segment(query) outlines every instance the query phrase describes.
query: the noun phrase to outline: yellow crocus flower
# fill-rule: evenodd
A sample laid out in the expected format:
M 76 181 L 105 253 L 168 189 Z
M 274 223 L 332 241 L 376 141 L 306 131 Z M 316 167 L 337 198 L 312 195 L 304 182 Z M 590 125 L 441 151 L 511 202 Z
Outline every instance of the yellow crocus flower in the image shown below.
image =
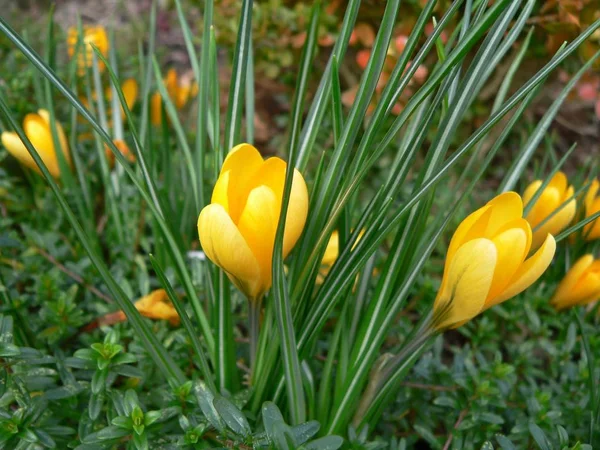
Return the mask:
M 574 190 L 573 186 L 569 186 L 567 178 L 564 173 L 559 171 L 553 177 L 533 206 L 525 218 L 534 229 L 571 197 L 572 199 L 559 211 L 533 233 L 532 249 L 537 249 L 544 241 L 548 234 L 557 235 L 569 225 L 575 216 L 576 210 L 576 200 L 573 198 Z M 523 201 L 526 206 L 531 200 L 542 184 L 543 180 L 536 180 L 528 186 L 523 195 Z
M 183 108 L 191 97 L 197 95 L 198 89 L 198 85 L 194 82 L 180 80 L 175 69 L 171 68 L 163 80 L 168 94 L 177 109 Z M 162 99 L 159 92 L 155 92 L 152 96 L 150 101 L 151 119 L 151 123 L 157 126 L 161 124 L 162 114 Z
M 168 298 L 168 295 L 164 289 L 159 289 L 153 291 L 147 295 L 142 297 L 135 302 L 134 305 L 141 315 L 154 320 L 168 320 L 171 325 L 176 326 L 180 324 L 180 318 L 175 308 Z M 93 324 L 91 330 L 97 326 L 101 326 L 112 325 L 127 320 L 127 317 L 123 311 L 121 310 L 103 316 L 98 319 L 97 324 Z
M 551 300 L 551 302 L 557 310 L 562 310 L 574 306 L 587 304 L 600 299 L 600 260 L 595 260 L 593 254 L 587 254 L 577 260 L 561 282 Z
M 442 283 L 434 304 L 434 324 L 437 329 L 456 328 L 486 310 L 522 292 L 537 280 L 549 266 L 555 253 L 556 244 L 552 235 L 548 234 L 541 248 L 527 259 L 532 243 L 532 232 L 529 224 L 523 217 L 523 204 L 520 196 L 512 191 L 498 196 L 463 220 L 452 237 L 447 254 Z
M 168 298 L 168 295 L 164 289 L 158 289 L 143 297 L 136 301 L 135 304 L 136 309 L 144 316 L 153 319 L 167 320 L 174 326 L 179 325 L 180 319 L 175 308 Z
M 585 216 L 586 218 L 600 212 L 600 184 L 596 178 L 590 186 L 585 198 Z M 588 241 L 600 239 L 600 218 L 599 218 L 584 226 L 583 233 L 583 237 Z
M 60 175 L 60 170 L 51 130 L 50 117 L 47 110 L 41 109 L 36 113 L 31 113 L 26 115 L 23 121 L 23 129 L 26 135 L 33 145 L 52 176 L 57 179 Z M 27 150 L 24 144 L 15 132 L 3 132 L 1 136 L 2 143 L 9 153 L 27 167 L 41 173 L 34 160 Z M 61 125 L 58 121 L 55 121 L 58 138 L 65 158 L 69 165 L 71 165 L 71 160 L 68 146 L 65 134 Z
M 97 47 L 103 56 L 108 57 L 109 43 L 105 27 L 97 26 L 83 25 L 83 30 L 82 47 L 79 51 L 77 56 L 78 74 L 83 77 L 87 68 L 92 66 L 93 56 L 94 51 L 91 44 Z M 67 40 L 68 54 L 71 59 L 74 56 L 79 36 L 79 31 L 77 27 L 71 27 L 68 31 Z M 98 59 L 98 68 L 101 73 L 105 68 L 104 63 Z
M 249 299 L 258 301 L 271 286 L 272 255 L 281 206 L 287 164 L 279 158 L 275 157 L 264 160 L 256 148 L 249 144 L 240 144 L 232 149 L 225 160 L 212 194 L 211 204 L 202 209 L 198 219 L 198 231 L 203 250 L 209 259 L 224 270 L 235 286 L 239 288 Z M 294 168 L 294 173 L 283 242 L 283 258 L 288 255 L 302 233 L 308 212 L 308 191 L 301 173 Z

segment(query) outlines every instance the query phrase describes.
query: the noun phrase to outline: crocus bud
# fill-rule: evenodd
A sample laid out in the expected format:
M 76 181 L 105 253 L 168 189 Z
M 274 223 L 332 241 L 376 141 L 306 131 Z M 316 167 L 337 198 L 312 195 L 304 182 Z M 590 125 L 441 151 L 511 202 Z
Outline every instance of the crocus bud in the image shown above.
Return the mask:
M 593 254 L 587 254 L 576 261 L 559 285 L 551 300 L 552 305 L 558 310 L 562 310 L 568 308 L 578 305 L 583 305 L 600 299 L 600 260 L 595 260 Z
M 276 231 L 280 214 L 287 163 L 275 156 L 264 161 L 256 148 L 248 144 L 240 144 L 232 149 L 225 160 L 212 194 L 211 203 L 202 210 L 198 219 L 198 232 L 203 249 L 209 259 L 224 270 L 233 283 L 237 287 L 251 300 L 259 300 L 271 286 L 272 257 Z M 286 220 L 283 242 L 283 258 L 287 256 L 302 233 L 308 212 L 308 194 L 306 184 L 300 172 L 294 169 L 294 174 Z
M 532 234 L 530 225 L 523 217 L 523 204 L 520 196 L 512 191 L 498 196 L 463 220 L 452 237 L 446 259 L 442 283 L 434 305 L 434 325 L 437 329 L 456 328 L 487 309 L 500 303 L 522 292 L 537 280 L 549 266 L 555 253 L 556 244 L 552 235 L 547 235 L 543 244 L 535 254 L 527 259 L 532 243 Z
M 552 214 L 566 201 L 571 198 L 566 205 L 550 218 L 533 233 L 532 249 L 537 249 L 544 241 L 548 234 L 557 235 L 569 225 L 575 216 L 576 210 L 576 201 L 574 197 L 574 190 L 573 186 L 568 186 L 568 181 L 566 175 L 561 172 L 557 172 L 545 188 L 525 218 L 534 229 L 543 222 Z M 523 198 L 524 203 L 526 207 L 542 184 L 543 180 L 537 180 L 528 186 L 524 193 Z
M 108 56 L 109 43 L 105 27 L 84 25 L 83 30 L 82 45 L 78 53 L 77 57 L 78 75 L 83 76 L 87 67 L 92 67 L 94 51 L 91 44 L 98 48 L 101 54 L 106 57 Z M 77 27 L 73 27 L 69 29 L 67 37 L 67 49 L 69 57 L 72 58 L 75 54 L 79 37 L 79 31 Z M 98 59 L 98 68 L 102 73 L 105 68 L 104 63 Z
M 600 184 L 596 178 L 590 186 L 585 197 L 585 218 L 589 217 L 600 212 Z M 600 239 L 600 218 L 598 218 L 583 227 L 583 237 L 588 241 Z
M 52 176 L 57 179 L 60 175 L 60 169 L 51 129 L 50 118 L 48 111 L 41 109 L 36 113 L 27 114 L 23 121 L 23 129 L 27 137 L 31 142 Z M 2 143 L 10 154 L 16 158 L 22 164 L 40 173 L 41 173 L 33 158 L 31 157 L 24 144 L 15 132 L 3 132 L 1 136 Z M 71 165 L 70 153 L 65 134 L 59 122 L 55 121 L 58 139 L 67 163 Z

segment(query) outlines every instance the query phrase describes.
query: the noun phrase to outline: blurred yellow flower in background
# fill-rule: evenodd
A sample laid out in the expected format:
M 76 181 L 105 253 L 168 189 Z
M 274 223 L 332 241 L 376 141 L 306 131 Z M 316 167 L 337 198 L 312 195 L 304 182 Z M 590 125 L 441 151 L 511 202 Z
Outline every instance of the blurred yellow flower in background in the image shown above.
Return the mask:
M 532 243 L 532 233 L 530 225 L 523 217 L 523 204 L 520 196 L 512 191 L 498 196 L 463 220 L 455 232 L 449 245 L 442 282 L 434 304 L 434 324 L 437 329 L 456 328 L 486 310 L 522 292 L 536 281 L 550 265 L 557 246 L 552 235 L 547 235 L 541 248 L 527 259 Z
M 138 97 L 139 89 L 137 81 L 132 78 L 124 80 L 120 87 L 126 102 L 128 108 L 130 111 L 134 107 Z M 112 123 L 112 109 L 110 103 L 112 99 L 112 87 L 108 86 L 104 92 L 104 97 L 107 116 L 110 126 Z M 90 109 L 90 105 L 86 97 L 80 97 L 79 100 L 87 109 Z M 120 106 L 121 116 L 124 120 L 126 117 L 125 112 L 122 106 Z M 95 92 L 91 94 L 93 101 L 98 101 Z M 81 116 L 79 116 L 82 120 Z
M 26 115 L 23 121 L 23 129 L 26 135 L 33 145 L 52 176 L 57 179 L 60 175 L 60 169 L 51 129 L 50 116 L 47 110 L 41 109 L 36 113 L 31 113 Z M 2 143 L 9 153 L 17 159 L 22 164 L 29 168 L 41 173 L 34 160 L 27 150 L 24 144 L 15 132 L 3 132 L 1 136 Z M 56 128 L 58 139 L 67 163 L 71 166 L 71 159 L 69 149 L 64 131 L 60 123 L 56 120 Z
M 84 25 L 82 28 L 83 32 L 82 45 L 78 52 L 77 57 L 78 74 L 82 77 L 85 73 L 87 67 L 92 67 L 92 64 L 94 51 L 91 44 L 97 47 L 103 56 L 108 57 L 109 44 L 108 37 L 105 29 L 101 26 Z M 69 57 L 73 58 L 75 54 L 79 37 L 79 31 L 77 27 L 71 27 L 68 31 L 67 39 L 68 53 Z M 98 59 L 98 68 L 100 72 L 104 71 L 105 67 L 104 63 Z
M 239 288 L 250 300 L 259 300 L 271 286 L 272 257 L 276 231 L 280 215 L 287 164 L 279 158 L 275 157 L 264 160 L 256 148 L 249 144 L 240 144 L 231 150 L 224 162 L 218 179 L 214 187 L 210 205 L 203 208 L 198 219 L 198 232 L 203 249 L 209 259 L 224 270 L 235 286 Z M 302 233 L 308 212 L 308 193 L 305 181 L 299 171 L 294 168 L 294 172 L 283 242 L 283 258 L 288 255 Z
M 587 218 L 599 212 L 600 212 L 600 182 L 596 179 L 594 179 L 587 192 L 584 203 L 585 209 L 585 217 Z M 583 227 L 583 237 L 588 241 L 600 239 L 600 218 L 598 218 Z
M 551 300 L 552 305 L 558 310 L 562 310 L 568 308 L 578 305 L 584 305 L 600 299 L 600 260 L 595 260 L 593 254 L 587 254 L 580 258 L 576 262 L 563 278 Z
M 525 218 L 534 229 L 552 214 L 565 202 L 570 198 L 572 198 L 562 209 L 555 214 L 542 225 L 533 234 L 532 249 L 536 249 L 545 241 L 547 234 L 557 235 L 569 225 L 575 216 L 577 206 L 575 198 L 573 198 L 574 192 L 573 186 L 569 186 L 567 178 L 564 173 L 559 171 L 555 174 L 536 201 Z M 543 180 L 536 180 L 528 186 L 523 195 L 523 201 L 526 207 L 543 183 Z
M 196 82 L 192 82 L 189 80 L 183 80 L 179 78 L 175 69 L 171 68 L 168 71 L 163 81 L 170 98 L 177 109 L 183 108 L 187 103 L 189 99 L 195 97 L 198 92 L 198 86 Z M 157 126 L 161 124 L 162 116 L 162 99 L 159 92 L 155 92 L 152 96 L 150 101 L 151 117 L 151 123 Z
M 134 163 L 136 161 L 136 157 L 134 153 L 130 149 L 126 142 L 121 139 L 114 139 L 113 142 L 114 144 L 120 152 L 130 163 Z M 116 158 L 110 148 L 105 144 L 105 153 L 110 169 L 114 168 Z

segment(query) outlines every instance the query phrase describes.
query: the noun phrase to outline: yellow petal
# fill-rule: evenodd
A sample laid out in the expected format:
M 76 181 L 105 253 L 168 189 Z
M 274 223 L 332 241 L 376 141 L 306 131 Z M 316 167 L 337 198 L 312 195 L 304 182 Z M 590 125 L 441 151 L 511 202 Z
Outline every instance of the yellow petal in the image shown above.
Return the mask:
M 545 271 L 551 263 L 555 253 L 556 247 L 556 241 L 552 235 L 547 235 L 546 239 L 542 246 L 538 249 L 536 253 L 526 260 L 517 271 L 505 290 L 494 300 L 494 304 L 498 304 L 522 292 L 534 283 Z
M 134 79 L 127 79 L 122 83 L 121 87 L 128 109 L 131 110 L 135 104 L 137 99 L 139 90 L 137 81 Z M 123 108 L 122 113 L 123 117 L 125 116 Z
M 250 144 L 243 143 L 233 147 L 226 157 L 221 168 L 221 173 L 230 170 L 234 172 L 241 172 L 249 166 L 259 166 L 264 162 L 262 157 L 257 149 Z
M 527 206 L 531 200 L 542 184 L 543 182 L 540 180 L 536 180 L 528 186 L 524 192 L 523 197 L 523 202 L 525 206 Z
M 31 157 L 24 144 L 15 132 L 3 132 L 1 136 L 2 143 L 9 153 L 14 157 L 22 164 L 29 168 L 41 173 L 33 158 Z
M 486 307 L 490 307 L 494 305 L 494 300 L 505 288 L 525 259 L 527 252 L 527 232 L 521 228 L 512 228 L 501 233 L 492 239 L 497 251 L 497 261 L 493 279 L 488 296 L 486 300 Z
M 172 68 L 168 70 L 166 77 L 163 80 L 168 93 L 170 98 L 175 101 L 177 95 L 178 85 L 178 80 L 177 73 L 175 69 Z
M 293 178 L 288 209 L 286 216 L 286 226 L 284 235 L 283 250 L 283 256 L 286 257 L 293 248 L 302 233 L 305 223 L 308 211 L 308 193 L 305 181 L 301 174 L 298 170 L 294 170 Z M 280 212 L 287 168 L 286 162 L 276 156 L 268 159 L 256 170 L 253 180 L 249 181 L 251 186 L 256 186 L 261 185 L 269 187 L 274 193 L 277 201 L 277 210 Z
M 238 224 L 239 231 L 245 240 L 259 264 L 261 269 L 262 285 L 261 289 L 263 293 L 270 288 L 271 284 L 272 259 L 275 236 L 280 212 L 277 200 L 273 191 L 268 186 L 259 186 L 251 191 L 249 195 L 244 209 L 240 217 Z
M 322 259 L 321 264 L 325 266 L 332 266 L 336 260 L 339 254 L 339 234 L 336 229 L 331 235 L 327 245 Z
M 230 182 L 228 186 L 228 197 L 229 213 L 234 223 L 238 223 L 241 214 L 243 210 L 248 196 L 251 190 L 258 185 L 253 183 L 255 173 L 259 170 L 263 163 L 262 157 L 256 148 L 249 144 L 240 144 L 232 149 L 226 158 L 221 169 L 221 174 L 230 170 Z
M 600 295 L 600 273 L 596 273 L 587 271 L 578 282 L 572 294 L 573 299 L 576 300 L 575 304 L 582 305 L 597 300 Z
M 274 193 L 280 204 L 282 200 L 286 173 L 287 167 L 287 163 L 278 157 L 271 157 L 261 163 L 257 170 L 253 173 L 253 179 L 249 182 L 253 186 L 265 185 L 269 187 Z
M 150 101 L 151 119 L 151 123 L 155 126 L 161 125 L 162 117 L 162 100 L 159 92 L 155 92 L 152 96 Z
M 204 251 L 208 258 L 224 270 L 235 285 L 250 298 L 256 298 L 260 292 L 262 282 L 259 264 L 243 237 L 223 207 L 217 204 L 212 204 L 205 207 L 201 212 L 198 219 L 198 229 L 200 241 Z
M 547 187 L 542 193 L 532 207 L 526 217 L 532 228 L 534 228 L 539 224 L 554 211 L 557 209 L 561 202 L 561 194 L 556 188 Z
M 547 234 L 557 235 L 569 225 L 575 216 L 577 206 L 574 198 L 564 206 L 552 217 L 544 224 L 535 231 L 533 235 L 532 249 L 538 248 L 544 240 Z M 568 198 L 572 197 L 572 193 L 573 187 L 569 187 L 566 194 Z M 540 196 L 541 201 L 544 195 Z M 560 201 L 560 203 L 564 202 L 565 199 Z
M 600 189 L 600 184 L 597 179 L 594 179 L 589 187 L 585 197 L 586 217 L 588 217 L 591 215 L 590 212 L 593 207 L 595 201 L 597 196 Z
M 490 206 L 486 205 L 468 216 L 461 222 L 454 234 L 449 245 L 447 256 L 447 262 L 449 263 L 452 259 L 457 249 L 465 243 L 476 238 L 483 237 L 487 228 L 489 219 L 491 215 Z
M 174 99 L 176 107 L 179 109 L 183 108 L 189 99 L 191 87 L 188 83 L 185 85 L 179 86 L 177 90 L 175 99 Z
M 479 314 L 482 310 L 492 282 L 497 256 L 496 247 L 492 241 L 484 238 L 479 238 L 470 241 L 458 248 L 449 266 L 448 277 L 445 289 L 439 293 L 434 305 L 435 314 L 442 314 L 441 322 L 435 326 L 441 329 L 464 323 Z
M 307 219 L 309 203 L 309 197 L 307 187 L 303 177 L 299 171 L 294 168 L 294 172 L 285 226 L 283 241 L 283 257 L 285 258 L 292 250 L 302 233 Z
M 461 222 L 454 234 L 450 242 L 446 258 L 442 283 L 440 290 L 444 290 L 444 285 L 448 279 L 447 275 L 451 263 L 458 248 L 459 248 L 467 242 L 477 238 L 484 237 L 491 215 L 491 205 L 486 205 L 468 216 Z
M 171 324 L 175 326 L 179 324 L 180 319 L 175 308 L 169 300 L 166 291 L 163 289 L 158 289 L 141 298 L 135 302 L 135 306 L 142 315 L 151 319 L 168 320 Z
M 488 204 L 491 208 L 491 214 L 485 234 L 486 237 L 492 237 L 496 235 L 501 228 L 503 228 L 506 223 L 522 218 L 523 212 L 523 203 L 521 198 L 516 192 L 505 192 L 492 199 Z
M 568 303 L 577 284 L 579 280 L 592 264 L 594 261 L 594 256 L 591 254 L 587 254 L 576 261 L 559 284 L 551 302 L 552 303 L 559 307 Z
M 56 129 L 60 144 L 64 154 L 69 165 L 72 167 L 72 163 L 69 149 L 65 133 L 59 121 L 55 119 Z M 48 129 L 51 134 L 51 126 L 50 115 L 48 111 L 44 109 L 39 109 L 38 113 L 46 123 Z M 51 141 L 53 147 L 54 149 L 54 141 Z
M 58 162 L 55 152 L 51 133 L 47 121 L 47 113 L 41 109 L 42 114 L 27 114 L 24 119 L 23 126 L 24 131 L 46 166 L 53 177 L 58 178 L 60 174 Z M 61 139 L 60 130 L 57 122 L 57 129 L 59 136 L 59 142 Z
M 589 241 L 597 239 L 600 239 L 600 218 L 593 221 L 585 226 L 583 231 L 583 235 L 585 239 Z M 600 212 L 600 197 L 597 197 L 586 209 L 586 217 L 589 217 L 599 212 Z
M 552 177 L 552 178 L 549 183 L 548 186 L 557 189 L 559 193 L 564 194 L 567 189 L 568 183 L 567 177 L 566 176 L 563 172 L 559 171 Z
M 226 171 L 221 173 L 217 180 L 215 184 L 211 198 L 211 203 L 216 203 L 221 205 L 227 213 L 229 211 L 228 198 L 228 189 L 230 177 L 230 171 Z

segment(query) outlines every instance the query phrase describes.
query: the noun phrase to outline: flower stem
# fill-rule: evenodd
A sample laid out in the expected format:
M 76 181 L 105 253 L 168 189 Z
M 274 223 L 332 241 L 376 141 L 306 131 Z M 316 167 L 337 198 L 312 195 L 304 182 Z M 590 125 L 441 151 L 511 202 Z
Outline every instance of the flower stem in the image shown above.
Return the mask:
M 259 299 L 249 299 L 249 329 L 250 351 L 250 365 L 252 377 L 254 374 L 259 334 L 259 329 L 261 302 Z

